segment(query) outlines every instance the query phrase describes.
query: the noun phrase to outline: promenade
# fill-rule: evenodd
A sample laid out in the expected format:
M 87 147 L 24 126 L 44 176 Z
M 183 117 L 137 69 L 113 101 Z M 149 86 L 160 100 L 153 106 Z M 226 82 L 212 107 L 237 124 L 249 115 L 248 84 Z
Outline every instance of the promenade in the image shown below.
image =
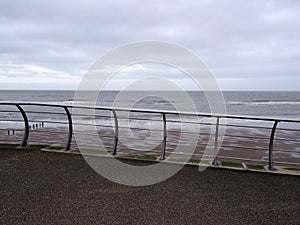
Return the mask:
M 123 224 L 232 224 L 300 224 L 300 179 L 296 176 L 252 172 L 213 168 L 209 168 L 203 172 L 199 172 L 197 166 L 186 166 L 176 175 L 165 181 L 151 186 L 139 187 L 133 187 L 116 184 L 106 179 L 94 172 L 80 155 L 24 150 L 0 150 L 0 224 Z M 126 162 L 142 165 L 147 163 L 140 161 L 128 161 Z

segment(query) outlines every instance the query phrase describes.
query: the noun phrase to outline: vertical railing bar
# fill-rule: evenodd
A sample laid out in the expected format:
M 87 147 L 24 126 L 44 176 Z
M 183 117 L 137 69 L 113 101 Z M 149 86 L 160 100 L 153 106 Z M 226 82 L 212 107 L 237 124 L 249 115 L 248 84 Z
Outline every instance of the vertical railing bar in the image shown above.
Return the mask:
M 113 150 L 112 155 L 116 155 L 117 153 L 118 142 L 119 130 L 118 120 L 117 115 L 115 110 L 112 110 L 113 116 L 114 116 L 115 132 L 115 136 Z
M 69 110 L 67 106 L 63 107 L 66 113 L 68 121 L 68 137 L 66 145 L 64 151 L 66 151 L 70 150 L 71 143 L 72 139 L 73 131 L 73 127 L 72 118 Z
M 28 118 L 24 110 L 21 106 L 17 104 L 16 106 L 22 115 L 24 122 L 25 127 L 23 139 L 20 146 L 22 148 L 26 148 L 28 142 L 29 132 L 29 125 Z
M 217 157 L 218 149 L 218 142 L 219 130 L 219 126 L 220 118 L 218 117 L 216 117 L 217 121 L 216 122 L 215 134 L 214 147 L 214 158 L 212 164 L 216 166 L 218 165 Z
M 271 133 L 269 145 L 269 164 L 268 168 L 271 172 L 272 171 L 276 170 L 273 165 L 273 146 L 275 134 L 276 129 L 279 121 L 277 120 L 275 120 L 274 123 Z
M 160 160 L 165 160 L 165 155 L 167 140 L 167 127 L 166 114 L 164 113 L 162 113 L 163 119 L 163 134 L 162 151 L 161 155 Z

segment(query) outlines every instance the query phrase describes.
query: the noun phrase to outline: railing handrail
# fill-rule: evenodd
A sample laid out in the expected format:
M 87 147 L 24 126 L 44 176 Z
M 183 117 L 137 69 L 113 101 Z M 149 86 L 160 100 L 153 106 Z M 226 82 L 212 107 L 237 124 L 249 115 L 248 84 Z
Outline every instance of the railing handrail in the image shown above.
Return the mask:
M 26 115 L 26 111 L 20 106 L 40 106 L 60 108 L 64 109 L 66 116 L 67 116 L 69 128 L 68 129 L 68 136 L 65 148 L 66 151 L 70 150 L 73 132 L 73 126 L 72 115 L 69 109 L 75 108 L 82 109 L 105 110 L 112 112 L 114 118 L 115 124 L 115 137 L 113 155 L 117 154 L 118 142 L 119 136 L 118 138 L 119 129 L 117 111 L 122 111 L 142 113 L 153 113 L 158 114 L 162 116 L 163 126 L 163 132 L 162 149 L 161 160 L 164 160 L 165 158 L 167 139 L 167 122 L 173 122 L 166 119 L 166 115 L 176 115 L 197 116 L 208 117 L 216 119 L 215 137 L 214 148 L 214 155 L 213 164 L 216 165 L 218 164 L 217 159 L 217 151 L 219 147 L 218 142 L 218 132 L 219 126 L 223 126 L 223 124 L 220 124 L 220 119 L 224 118 L 231 119 L 250 120 L 265 121 L 273 122 L 273 127 L 269 129 L 271 129 L 271 133 L 269 141 L 269 149 L 268 147 L 269 155 L 269 170 L 274 170 L 273 163 L 273 145 L 277 124 L 281 122 L 300 123 L 300 119 L 274 118 L 269 117 L 247 116 L 227 115 L 206 113 L 196 112 L 176 111 L 168 110 L 127 108 L 91 105 L 62 104 L 58 104 L 41 102 L 28 102 L 20 101 L 16 102 L 12 101 L 0 101 L 0 105 L 7 105 L 16 106 L 19 110 L 23 117 L 25 128 L 24 136 L 21 145 L 22 148 L 26 148 L 27 143 L 29 134 L 29 123 Z
M 39 102 L 29 102 L 21 101 L 17 102 L 5 101 L 0 101 L 0 105 L 13 105 L 34 106 L 57 107 L 63 108 L 67 107 L 69 108 L 90 109 L 104 110 L 113 111 L 125 111 L 130 112 L 151 113 L 162 114 L 175 115 L 198 116 L 217 118 L 232 119 L 258 120 L 259 121 L 270 121 L 291 122 L 300 123 L 300 119 L 288 118 L 269 117 L 251 116 L 236 115 L 222 114 L 215 114 L 199 112 L 178 111 L 170 110 L 147 109 L 135 108 L 110 107 L 108 106 L 100 106 L 69 104 L 58 104 Z

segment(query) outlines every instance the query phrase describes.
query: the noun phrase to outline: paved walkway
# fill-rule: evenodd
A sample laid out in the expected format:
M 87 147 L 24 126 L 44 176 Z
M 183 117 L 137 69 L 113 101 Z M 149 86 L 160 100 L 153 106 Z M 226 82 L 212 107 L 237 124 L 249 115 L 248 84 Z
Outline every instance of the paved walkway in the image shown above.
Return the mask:
M 300 181 L 299 177 L 210 168 L 203 172 L 199 172 L 197 167 L 187 166 L 170 179 L 155 185 L 144 187 L 129 187 L 113 183 L 105 179 L 96 173 L 88 166 L 80 155 L 43 152 L 42 151 L 0 150 L 0 224 L 138 224 L 290 224 L 300 224 Z

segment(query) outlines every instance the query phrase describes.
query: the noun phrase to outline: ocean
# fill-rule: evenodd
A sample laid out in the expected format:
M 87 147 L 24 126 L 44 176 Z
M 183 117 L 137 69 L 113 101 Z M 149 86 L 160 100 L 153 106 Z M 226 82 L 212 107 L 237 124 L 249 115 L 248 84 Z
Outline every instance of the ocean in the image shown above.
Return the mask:
M 225 91 L 223 94 L 225 99 L 226 113 L 232 115 L 238 115 L 257 116 L 268 117 L 289 118 L 300 119 L 300 92 L 251 92 L 245 91 L 241 92 L 231 91 Z M 0 90 L 0 101 L 17 101 L 40 102 L 67 104 L 72 104 L 74 101 L 74 91 L 8 91 Z M 173 103 L 180 104 L 185 104 L 182 99 L 172 99 L 173 93 L 169 92 L 166 96 L 170 95 L 171 103 L 165 100 L 154 96 L 160 93 L 149 93 L 149 97 L 141 99 L 139 102 L 132 102 L 132 98 L 129 97 L 121 102 L 118 102 L 117 106 L 126 107 L 131 107 L 134 103 L 134 107 L 146 109 L 159 109 L 170 110 L 174 109 L 172 105 Z M 210 109 L 204 94 L 200 92 L 188 92 L 198 112 L 210 113 Z M 114 91 L 102 92 L 97 102 L 97 105 L 102 106 L 112 106 L 115 102 L 115 98 L 118 92 Z M 141 94 L 141 92 L 134 92 L 134 96 Z

